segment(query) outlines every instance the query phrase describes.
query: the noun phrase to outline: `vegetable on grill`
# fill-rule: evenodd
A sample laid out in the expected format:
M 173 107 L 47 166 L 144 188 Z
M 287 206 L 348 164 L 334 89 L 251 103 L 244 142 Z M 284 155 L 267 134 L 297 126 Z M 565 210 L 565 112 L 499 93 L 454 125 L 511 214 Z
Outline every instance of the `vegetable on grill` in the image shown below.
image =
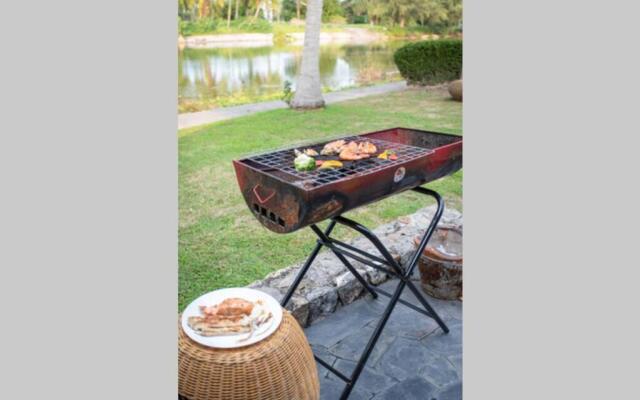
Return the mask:
M 294 166 L 297 171 L 313 171 L 316 167 L 316 162 L 314 158 L 310 157 L 303 153 L 299 155 L 294 159 Z
M 384 151 L 378 155 L 378 158 L 386 160 L 388 159 L 391 160 L 397 160 L 397 156 L 395 151 L 391 150 L 386 150 Z
M 319 168 L 320 169 L 339 168 L 343 166 L 343 163 L 339 161 L 335 160 L 326 160 L 328 161 L 324 161 Z

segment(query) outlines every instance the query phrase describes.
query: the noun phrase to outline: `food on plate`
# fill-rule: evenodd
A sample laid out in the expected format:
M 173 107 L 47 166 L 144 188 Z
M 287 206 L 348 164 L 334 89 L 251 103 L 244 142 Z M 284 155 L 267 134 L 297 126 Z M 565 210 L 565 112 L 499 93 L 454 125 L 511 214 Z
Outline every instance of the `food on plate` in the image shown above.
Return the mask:
M 343 166 L 343 163 L 339 161 L 335 160 L 326 160 L 328 161 L 323 161 L 320 166 L 319 169 L 326 169 L 335 168 L 339 168 Z
M 261 300 L 253 302 L 238 298 L 229 298 L 216 305 L 208 306 L 200 306 L 201 315 L 197 316 L 189 316 L 187 323 L 194 331 L 202 336 L 218 336 L 245 333 L 250 333 L 250 336 L 241 340 L 246 340 L 250 337 L 256 329 L 271 319 L 272 315 Z
M 386 160 L 388 159 L 391 160 L 397 160 L 397 156 L 395 151 L 387 149 L 378 155 L 378 158 Z
M 200 306 L 201 313 L 206 316 L 226 316 L 249 315 L 254 307 L 254 303 L 240 298 L 229 298 L 217 305 L 209 306 Z
M 345 140 L 340 139 L 340 140 L 333 141 L 326 144 L 321 151 L 322 156 L 323 155 L 332 155 L 339 154 L 346 143 Z
M 294 166 L 297 171 L 313 171 L 316 167 L 316 160 L 313 158 L 303 153 L 299 155 L 294 159 Z

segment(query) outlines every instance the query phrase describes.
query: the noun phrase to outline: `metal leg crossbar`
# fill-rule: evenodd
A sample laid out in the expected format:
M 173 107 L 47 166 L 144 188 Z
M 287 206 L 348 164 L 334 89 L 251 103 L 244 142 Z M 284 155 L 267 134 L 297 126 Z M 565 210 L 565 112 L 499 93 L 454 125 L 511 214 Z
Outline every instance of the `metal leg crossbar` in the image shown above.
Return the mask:
M 444 332 L 448 333 L 449 329 L 410 279 L 417 263 L 436 227 L 442 215 L 444 208 L 444 204 L 440 194 L 430 189 L 418 187 L 411 190 L 433 197 L 437 202 L 437 209 L 431 222 L 424 234 L 416 252 L 404 269 L 391 255 L 384 245 L 380 241 L 370 230 L 356 222 L 341 216 L 333 218 L 324 232 L 315 225 L 310 226 L 319 239 L 316 246 L 297 275 L 294 281 L 281 301 L 281 305 L 285 307 L 323 246 L 329 248 L 375 299 L 380 295 L 391 298 L 388 303 L 351 376 L 348 377 L 317 356 L 314 357 L 319 363 L 345 382 L 346 386 L 341 395 L 341 400 L 348 398 L 362 371 L 370 355 L 396 304 L 400 303 L 435 320 Z M 393 293 L 389 293 L 368 284 L 347 259 L 348 257 L 399 278 L 400 282 Z M 357 231 L 370 241 L 377 249 L 383 258 L 374 255 L 330 237 L 337 222 Z M 406 285 L 409 287 L 424 308 L 418 307 L 399 298 Z

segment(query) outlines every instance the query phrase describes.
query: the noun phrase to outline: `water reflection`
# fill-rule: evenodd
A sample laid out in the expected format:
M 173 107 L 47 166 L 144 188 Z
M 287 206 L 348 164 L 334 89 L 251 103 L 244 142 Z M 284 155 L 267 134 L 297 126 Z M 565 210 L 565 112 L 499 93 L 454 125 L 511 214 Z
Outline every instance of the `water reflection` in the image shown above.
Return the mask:
M 185 49 L 179 52 L 179 94 L 182 99 L 212 99 L 239 96 L 251 98 L 281 92 L 285 81 L 290 81 L 295 89 L 295 77 L 301 61 L 302 48 L 297 46 L 279 47 L 245 48 Z M 322 85 L 333 90 L 365 83 L 383 80 L 398 74 L 393 59 L 393 53 L 402 43 L 391 42 L 379 44 L 322 46 L 320 54 L 320 69 Z

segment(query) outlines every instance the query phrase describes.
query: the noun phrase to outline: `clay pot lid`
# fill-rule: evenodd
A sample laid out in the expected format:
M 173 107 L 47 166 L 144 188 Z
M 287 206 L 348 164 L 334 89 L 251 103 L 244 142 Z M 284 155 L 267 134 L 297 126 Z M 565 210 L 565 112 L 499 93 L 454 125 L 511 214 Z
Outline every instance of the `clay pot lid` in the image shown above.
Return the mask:
M 423 253 L 427 257 L 436 261 L 442 261 L 458 263 L 462 263 L 463 259 L 462 252 L 462 232 L 460 229 L 453 227 L 437 227 Z M 414 239 L 414 243 L 416 247 L 419 245 L 422 237 L 417 235 Z

